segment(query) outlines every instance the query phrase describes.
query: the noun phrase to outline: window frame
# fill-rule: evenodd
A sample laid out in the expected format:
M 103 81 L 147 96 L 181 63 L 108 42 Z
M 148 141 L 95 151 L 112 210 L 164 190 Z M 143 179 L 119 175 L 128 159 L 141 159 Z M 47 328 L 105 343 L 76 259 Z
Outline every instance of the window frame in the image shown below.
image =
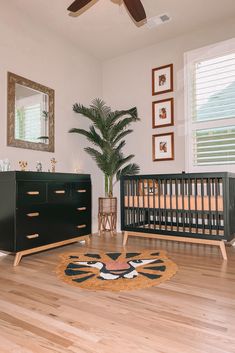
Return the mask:
M 233 118 L 218 119 L 200 122 L 193 122 L 192 111 L 193 97 L 192 93 L 193 85 L 194 65 L 199 61 L 208 60 L 217 57 L 230 54 L 235 52 L 235 38 L 233 38 L 228 40 L 187 52 L 184 55 L 184 94 L 185 102 L 184 100 L 185 122 L 185 167 L 187 172 L 207 172 L 222 171 L 235 172 L 235 164 L 209 165 L 193 165 L 193 131 L 203 129 L 210 129 L 218 127 L 231 126 L 235 126 L 235 117 Z

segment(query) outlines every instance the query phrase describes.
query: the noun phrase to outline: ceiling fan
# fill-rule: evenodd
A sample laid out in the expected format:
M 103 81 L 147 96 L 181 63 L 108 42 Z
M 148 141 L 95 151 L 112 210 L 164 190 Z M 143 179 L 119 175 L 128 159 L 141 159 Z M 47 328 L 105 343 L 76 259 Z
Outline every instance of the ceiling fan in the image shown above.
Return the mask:
M 130 14 L 136 22 L 140 22 L 145 19 L 146 19 L 146 14 L 143 6 L 140 0 L 123 0 L 123 1 L 127 8 Z M 80 10 L 94 0 L 75 0 L 68 8 L 67 10 L 74 13 Z

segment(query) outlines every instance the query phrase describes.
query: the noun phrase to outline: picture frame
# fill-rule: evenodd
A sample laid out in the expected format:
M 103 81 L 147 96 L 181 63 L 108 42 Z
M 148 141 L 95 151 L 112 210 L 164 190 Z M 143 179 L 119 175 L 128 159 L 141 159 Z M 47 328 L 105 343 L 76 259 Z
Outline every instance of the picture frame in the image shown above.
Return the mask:
M 172 126 L 174 125 L 174 98 L 168 98 L 170 99 L 165 99 L 153 102 L 152 103 L 152 128 L 159 128 L 163 127 Z
M 156 68 L 152 69 L 152 95 L 157 95 L 173 91 L 173 64 L 168 64 L 170 65 L 166 65 Z
M 156 134 L 152 136 L 152 155 L 153 161 L 165 161 L 174 160 L 174 134 L 175 133 L 172 132 L 168 133 Z

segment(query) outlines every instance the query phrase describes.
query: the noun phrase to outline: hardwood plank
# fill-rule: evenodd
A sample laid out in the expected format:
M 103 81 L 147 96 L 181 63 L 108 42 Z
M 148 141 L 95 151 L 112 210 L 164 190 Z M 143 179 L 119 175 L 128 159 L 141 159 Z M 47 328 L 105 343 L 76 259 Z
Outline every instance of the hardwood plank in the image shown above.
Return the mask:
M 89 246 L 76 243 L 65 248 L 59 248 L 24 257 L 18 267 L 12 267 L 12 256 L 0 257 L 0 353 L 118 353 L 122 352 L 131 353 L 233 353 L 235 345 L 234 329 L 235 321 L 235 249 L 231 247 L 227 248 L 228 262 L 223 261 L 219 254 L 217 247 L 169 242 L 159 240 L 130 237 L 126 249 L 132 251 L 144 249 L 166 249 L 169 257 L 179 265 L 179 270 L 173 278 L 157 287 L 135 291 L 115 293 L 116 292 L 88 291 L 65 284 L 56 277 L 55 270 L 60 254 L 74 252 L 78 249 L 110 251 L 122 250 L 122 238 L 120 234 L 111 238 L 109 233 L 99 236 L 92 236 Z

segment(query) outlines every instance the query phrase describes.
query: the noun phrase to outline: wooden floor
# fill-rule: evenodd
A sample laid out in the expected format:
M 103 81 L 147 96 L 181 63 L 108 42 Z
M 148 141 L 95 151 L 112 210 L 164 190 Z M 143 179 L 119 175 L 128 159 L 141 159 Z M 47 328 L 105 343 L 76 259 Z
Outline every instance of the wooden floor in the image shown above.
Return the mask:
M 33 255 L 23 258 L 20 266 L 13 268 L 13 256 L 0 257 L 0 353 L 121 353 L 235 353 L 235 248 L 228 248 L 228 264 L 222 260 L 219 250 L 215 247 L 168 242 L 144 239 L 130 238 L 127 250 L 152 249 L 167 249 L 169 257 L 179 265 L 179 272 L 169 281 L 150 289 L 127 292 L 95 292 L 87 291 L 65 284 L 57 278 L 54 272 L 58 259 L 58 255 L 85 246 L 77 244 Z M 100 237 L 94 236 L 90 246 L 91 250 L 98 249 L 113 251 L 121 249 L 121 235 L 111 237 L 107 234 Z

